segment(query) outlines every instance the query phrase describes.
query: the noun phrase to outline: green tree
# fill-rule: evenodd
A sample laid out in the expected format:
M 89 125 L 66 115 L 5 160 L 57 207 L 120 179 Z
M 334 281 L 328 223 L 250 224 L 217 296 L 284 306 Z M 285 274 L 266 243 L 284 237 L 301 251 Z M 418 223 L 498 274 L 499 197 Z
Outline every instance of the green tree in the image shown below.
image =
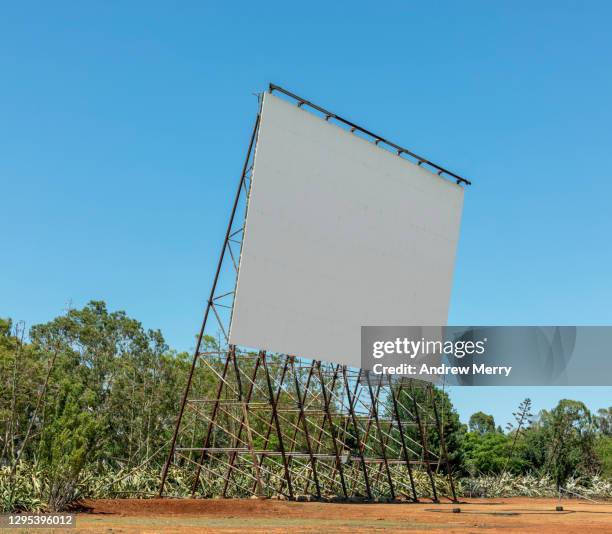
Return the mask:
M 46 355 L 40 353 L 24 340 L 25 330 L 23 323 L 14 324 L 9 319 L 0 320 L 0 464 L 15 465 L 31 441 L 34 423 L 40 415 L 40 403 L 46 380 Z
M 591 412 L 581 401 L 562 399 L 554 409 L 549 412 L 543 410 L 540 414 L 538 425 L 534 428 L 532 434 L 540 434 L 530 441 L 531 448 L 537 445 L 541 446 L 544 454 L 543 465 L 543 470 L 551 474 L 554 478 L 557 485 L 562 486 L 570 476 L 588 475 L 596 473 L 599 468 L 599 459 L 595 451 L 596 430 Z
M 494 417 L 481 411 L 475 413 L 470 417 L 468 425 L 471 432 L 474 432 L 481 435 L 489 433 L 493 433 L 496 431 Z
M 96 417 L 94 407 L 94 392 L 81 383 L 72 383 L 67 376 L 58 391 L 50 407 L 54 412 L 52 422 L 44 428 L 39 450 L 41 462 L 49 477 L 48 502 L 49 508 L 54 511 L 61 511 L 78 496 L 78 488 L 81 472 L 90 458 L 95 455 L 96 445 L 100 440 L 103 430 L 103 422 Z
M 512 435 L 512 444 L 508 455 L 507 464 L 514 459 L 517 447 L 518 439 L 524 429 L 530 426 L 533 416 L 531 412 L 531 407 L 532 403 L 530 398 L 526 398 L 520 403 L 517 411 L 512 413 L 515 420 L 516 426 L 511 423 L 506 424 L 508 433 Z
M 159 330 L 145 330 L 140 323 L 120 311 L 109 311 L 103 302 L 93 301 L 81 309 L 71 310 L 47 323 L 32 327 L 26 342 L 23 325 L 14 325 L 8 320 L 0 320 L 0 465 L 11 465 L 10 476 L 14 476 L 18 460 L 36 464 L 45 472 L 44 497 L 52 508 L 59 509 L 76 495 L 84 469 L 91 473 L 125 470 L 144 464 L 160 465 L 164 458 L 176 419 L 177 408 L 191 362 L 191 355 L 169 351 Z M 216 379 L 210 368 L 200 363 L 191 388 L 193 397 L 203 397 Z M 201 443 L 205 425 L 193 425 L 192 443 Z M 203 350 L 216 349 L 216 341 L 206 336 Z M 189 424 L 198 416 L 192 411 L 185 417 Z
M 517 473 L 523 470 L 525 466 L 525 461 L 518 458 L 512 459 L 508 465 L 509 454 L 511 447 L 511 442 L 509 438 L 502 433 L 494 432 L 488 432 L 484 433 L 476 432 L 470 432 L 465 435 L 463 440 L 464 466 L 466 471 L 472 476 L 476 476 L 482 474 L 501 474 L 505 469 L 511 472 Z
M 595 448 L 601 467 L 601 473 L 603 477 L 609 480 L 612 480 L 612 436 L 606 435 L 601 435 L 597 437 L 595 444 Z
M 601 433 L 607 436 L 612 436 L 612 406 L 607 408 L 603 408 L 598 410 L 595 418 L 595 422 L 598 428 Z

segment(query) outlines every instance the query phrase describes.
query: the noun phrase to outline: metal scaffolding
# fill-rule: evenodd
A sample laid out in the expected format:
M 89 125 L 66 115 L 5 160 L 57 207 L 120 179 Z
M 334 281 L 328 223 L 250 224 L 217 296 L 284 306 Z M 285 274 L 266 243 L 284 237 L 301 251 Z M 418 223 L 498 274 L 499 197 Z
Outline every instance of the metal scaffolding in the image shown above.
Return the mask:
M 299 499 L 419 500 L 427 497 L 437 503 L 441 496 L 456 502 L 456 494 L 448 458 L 442 421 L 432 385 L 413 380 L 382 381 L 363 371 L 340 365 L 229 345 L 228 336 L 249 194 L 254 153 L 260 120 L 258 113 L 251 137 L 191 365 L 167 459 L 161 477 L 159 495 L 173 495 L 173 479 L 189 480 L 191 496 L 214 497 L 245 497 L 254 496 Z M 396 146 L 272 84 L 269 91 L 275 90 L 336 120 L 348 124 L 352 131 L 358 129 L 399 150 Z M 415 155 L 423 162 L 459 180 L 465 180 Z

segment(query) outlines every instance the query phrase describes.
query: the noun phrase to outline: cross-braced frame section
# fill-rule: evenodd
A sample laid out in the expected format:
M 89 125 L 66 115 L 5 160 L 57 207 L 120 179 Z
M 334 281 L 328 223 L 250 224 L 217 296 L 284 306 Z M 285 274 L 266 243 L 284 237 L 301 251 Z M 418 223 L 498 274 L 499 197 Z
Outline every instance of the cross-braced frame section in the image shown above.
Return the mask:
M 235 196 L 230 218 L 181 402 L 168 456 L 161 477 L 159 495 L 214 497 L 273 497 L 287 499 L 348 499 L 417 501 L 425 497 L 436 502 L 441 498 L 456 499 L 441 417 L 432 385 L 412 380 L 386 382 L 363 371 L 336 364 L 302 359 L 293 355 L 277 354 L 231 345 L 228 337 L 250 188 L 254 154 L 260 118 L 258 113 Z

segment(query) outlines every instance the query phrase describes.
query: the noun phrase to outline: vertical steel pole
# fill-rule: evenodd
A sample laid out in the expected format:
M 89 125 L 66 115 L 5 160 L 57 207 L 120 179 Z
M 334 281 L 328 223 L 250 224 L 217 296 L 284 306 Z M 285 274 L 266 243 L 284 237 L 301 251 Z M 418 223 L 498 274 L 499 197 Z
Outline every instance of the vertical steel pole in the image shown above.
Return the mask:
M 325 425 L 326 415 L 323 411 L 323 419 L 320 426 L 316 422 L 318 432 L 317 433 L 317 438 L 315 439 L 314 454 L 318 454 L 318 453 L 321 448 L 321 441 L 323 438 L 323 434 Z M 313 373 L 319 362 L 312 360 L 309 377 L 312 377 Z M 304 489 L 304 493 L 308 493 L 308 488 L 310 488 L 310 480 L 307 480 Z M 332 391 L 336 382 L 336 375 L 334 374 L 331 387 Z M 313 391 L 313 396 L 318 396 Z M 306 398 L 306 393 L 304 393 L 304 398 Z
M 439 502 L 434 478 L 431 469 L 427 444 L 427 439 L 422 425 L 417 402 L 414 393 L 414 388 L 411 380 L 410 385 L 411 395 L 413 403 L 413 407 L 415 412 L 415 417 L 419 431 L 419 433 L 421 440 L 421 444 L 423 451 L 423 458 L 432 488 L 433 502 Z
M 418 498 L 417 494 L 409 456 L 402 425 L 400 412 L 394 390 L 393 389 L 393 385 L 390 384 L 390 393 L 392 400 L 394 412 L 398 426 L 404 458 L 408 473 L 414 502 L 418 502 Z
M 440 419 L 435 398 L 435 393 L 431 384 L 429 386 L 429 392 L 436 422 L 440 439 L 441 446 L 446 466 L 448 479 L 452 494 L 453 502 L 457 502 L 457 497 L 454 482 L 451 471 L 444 434 L 444 430 Z
M 279 383 L 275 397 L 277 402 L 280 396 L 282 389 L 282 384 L 284 381 L 286 373 L 288 369 L 288 357 L 286 357 L 284 365 L 282 371 Z M 267 427 L 263 445 L 264 452 L 268 446 L 274 423 L 274 417 L 275 416 L 271 415 Z M 259 464 L 260 468 L 263 465 L 265 454 L 262 454 L 259 459 Z M 258 358 L 262 361 L 261 357 Z M 255 488 L 255 485 L 252 487 Z
M 321 493 L 316 466 L 316 460 L 313 454 L 308 428 L 308 424 L 305 413 L 298 379 L 295 368 L 294 357 L 291 357 L 291 365 L 294 377 L 297 400 L 299 412 L 299 416 L 302 422 L 307 449 L 309 456 L 317 494 L 317 497 L 321 498 Z
M 343 366 L 343 375 L 345 387 L 349 403 L 349 412 L 355 432 L 355 436 L 357 440 L 359 453 L 366 491 L 368 499 L 372 499 L 372 495 L 367 468 L 365 461 L 364 450 L 364 444 L 361 440 L 357 421 L 354 409 L 354 403 L 349 386 L 346 366 Z M 362 370 L 360 370 L 357 379 L 357 383 L 360 379 Z
M 204 443 L 200 456 L 196 471 L 194 482 L 193 481 L 191 496 L 194 496 L 200 481 L 200 476 L 203 462 L 205 461 L 206 454 L 206 450 L 210 445 L 210 441 L 220 401 L 222 391 L 228 369 L 231 356 L 231 348 L 227 355 L 221 377 L 219 380 L 218 386 L 216 392 L 215 400 Z
M 335 429 L 330 408 L 331 397 L 327 395 L 326 387 L 321 367 L 321 363 L 319 360 L 317 364 L 324 404 L 324 411 L 328 420 L 328 423 L 330 427 L 330 432 L 333 444 L 336 463 L 336 467 L 339 473 L 344 497 L 347 498 L 348 496 L 342 465 L 339 452 Z M 335 370 L 334 377 L 332 384 L 332 390 L 335 384 L 335 376 L 336 378 L 340 366 L 338 365 Z
M 309 388 L 314 371 L 314 362 L 311 362 L 309 369 L 309 371 L 303 393 L 301 398 L 301 402 L 304 407 L 308 393 Z M 292 443 L 295 443 L 298 431 L 298 427 L 296 426 L 293 433 L 292 439 Z M 298 413 L 298 418 L 297 425 L 301 425 L 302 413 Z
M 228 486 L 233 474 L 234 464 L 239 452 L 233 451 L 231 455 L 230 462 L 226 474 L 222 493 L 223 497 L 226 497 Z M 260 359 L 258 355 L 255 361 L 253 373 L 245 401 L 248 407 L 254 388 L 254 384 L 260 364 Z M 249 425 L 247 418 L 247 414 L 243 413 L 236 439 L 234 441 L 235 447 L 238 447 L 239 441 L 241 437 L 242 430 L 245 424 Z M 256 471 L 259 474 L 259 465 L 255 465 Z
M 278 398 L 275 397 L 268 368 L 266 361 L 266 356 L 265 352 L 261 352 L 262 365 L 265 371 L 265 372 L 269 395 L 269 400 L 272 407 L 272 413 L 277 433 L 282 460 L 284 468 L 285 477 L 290 498 L 293 498 L 293 491 L 290 472 L 283 442 L 282 435 L 282 431 L 277 411 L 277 406 Z
M 258 486 L 258 491 L 260 495 L 263 494 L 263 488 L 262 486 L 260 472 L 253 444 L 252 435 L 250 425 L 248 418 L 248 400 L 244 401 L 242 390 L 242 380 L 241 380 L 239 367 L 236 355 L 235 346 L 232 353 L 238 391 L 239 400 L 241 404 L 243 414 L 242 417 L 246 424 L 248 446 L 252 456 L 252 459 L 255 470 L 256 481 Z
M 377 429 L 380 442 L 380 447 L 387 476 L 392 499 L 395 499 L 395 492 L 391 473 L 389 467 L 385 449 L 385 445 L 382 437 L 383 435 L 378 416 L 378 406 L 380 386 L 377 389 L 377 394 L 375 398 L 374 396 L 371 384 L 369 372 L 365 371 L 368 388 L 372 404 L 372 412 Z
M 304 387 L 304 391 L 302 394 L 302 406 L 305 407 L 306 405 L 306 400 L 308 397 L 308 393 L 314 372 L 315 365 L 313 360 L 310 361 L 310 366 L 308 369 L 308 378 L 306 378 L 306 383 Z M 312 445 L 311 448 L 314 456 L 319 450 L 319 442 L 315 440 L 314 448 Z M 308 494 L 308 488 L 310 488 L 310 479 L 307 479 L 304 488 L 304 494 Z M 297 429 L 294 429 L 293 436 L 294 442 L 297 435 Z M 308 418 L 304 410 L 304 416 L 308 421 Z

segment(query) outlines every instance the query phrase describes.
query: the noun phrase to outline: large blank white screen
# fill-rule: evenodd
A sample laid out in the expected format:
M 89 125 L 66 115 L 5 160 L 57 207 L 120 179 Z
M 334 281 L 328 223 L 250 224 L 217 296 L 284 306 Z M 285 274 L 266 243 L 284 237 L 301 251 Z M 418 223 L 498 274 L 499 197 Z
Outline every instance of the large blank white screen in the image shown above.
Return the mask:
M 446 325 L 463 199 L 463 188 L 274 95 L 266 94 L 256 148 L 249 203 L 230 336 L 230 343 L 261 349 L 345 364 L 358 367 L 360 360 L 360 326 L 365 325 Z

